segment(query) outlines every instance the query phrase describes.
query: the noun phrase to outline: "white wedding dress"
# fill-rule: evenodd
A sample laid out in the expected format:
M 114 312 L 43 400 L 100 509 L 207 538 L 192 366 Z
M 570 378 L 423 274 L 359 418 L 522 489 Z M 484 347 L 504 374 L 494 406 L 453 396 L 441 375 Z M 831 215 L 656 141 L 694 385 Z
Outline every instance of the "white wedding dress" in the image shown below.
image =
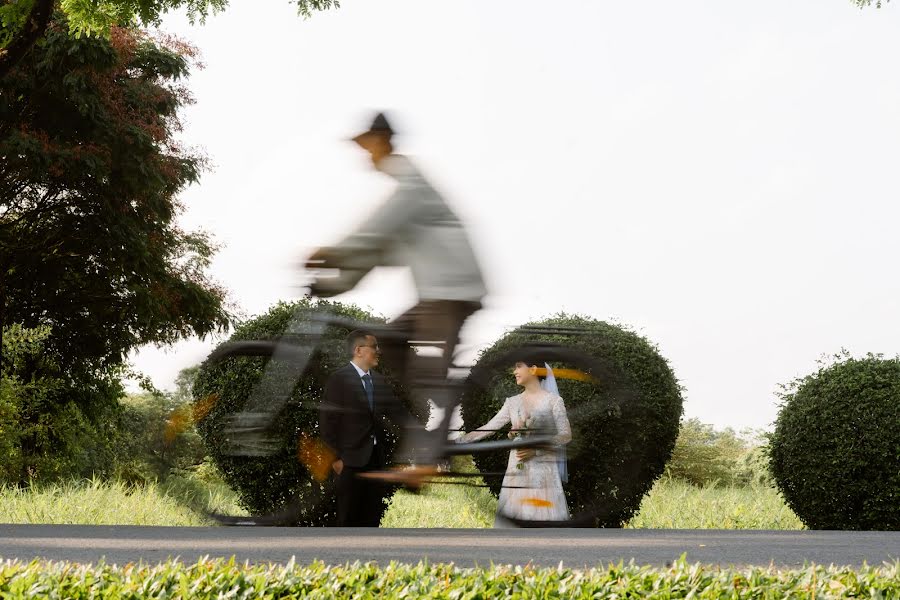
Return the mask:
M 498 512 L 494 527 L 506 526 L 502 516 L 526 520 L 559 521 L 569 519 L 569 514 L 561 480 L 559 462 L 559 449 L 548 450 L 539 449 L 534 457 L 519 464 L 515 451 L 510 451 L 507 467 L 498 501 Z M 509 423 L 513 429 L 522 429 L 527 425 L 528 429 L 543 434 L 550 431 L 554 436 L 554 442 L 561 446 L 571 441 L 571 431 L 562 397 L 547 391 L 543 391 L 533 407 L 526 405 L 522 394 L 507 398 L 503 406 L 493 418 L 483 426 L 458 438 L 456 442 L 473 442 L 489 436 Z

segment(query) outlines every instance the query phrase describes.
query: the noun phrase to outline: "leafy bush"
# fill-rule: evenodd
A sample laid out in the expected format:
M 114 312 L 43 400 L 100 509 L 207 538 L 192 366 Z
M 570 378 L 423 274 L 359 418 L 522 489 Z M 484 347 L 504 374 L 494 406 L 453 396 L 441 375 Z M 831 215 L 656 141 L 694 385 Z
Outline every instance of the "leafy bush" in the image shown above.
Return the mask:
M 808 527 L 813 529 L 900 530 L 900 390 L 900 359 L 887 359 L 871 354 L 859 360 L 843 353 L 834 364 L 821 364 L 819 370 L 784 387 L 781 407 L 771 439 L 771 471 L 787 502 Z
M 191 427 L 172 429 L 170 419 L 174 415 L 189 413 L 189 399 L 150 393 L 129 396 L 118 400 L 121 389 L 116 376 L 99 374 L 93 382 L 84 383 L 58 370 L 56 364 L 45 355 L 44 342 L 52 334 L 47 327 L 29 329 L 15 325 L 4 329 L 4 373 L 0 383 L 0 454 L 4 459 L 0 464 L 0 481 L 22 484 L 45 483 L 61 478 L 115 475 L 131 483 L 164 479 L 172 468 L 181 469 L 201 463 L 205 454 L 202 442 Z M 79 397 L 89 405 L 86 410 L 78 401 Z
M 701 487 L 722 485 L 726 486 L 767 485 L 771 482 L 767 461 L 765 446 L 756 444 L 745 436 L 737 434 L 733 429 L 716 430 L 712 425 L 701 423 L 696 417 L 682 422 L 677 440 L 671 458 L 666 466 L 666 475 Z
M 98 370 L 83 377 L 60 370 L 56 362 L 45 351 L 45 345 L 51 334 L 49 327 L 29 328 L 13 325 L 3 329 L 3 371 L 0 377 L 0 451 L 4 459 L 0 464 L 0 481 L 24 485 L 34 481 L 48 481 L 62 477 L 109 474 L 114 461 L 113 450 L 117 433 L 118 414 L 116 400 L 122 392 L 115 369 Z
M 253 514 L 269 514 L 283 507 L 288 501 L 299 497 L 304 508 L 297 524 L 311 526 L 329 525 L 334 521 L 336 507 L 329 479 L 319 482 L 298 457 L 298 444 L 318 439 L 318 408 L 328 376 L 348 362 L 345 346 L 346 328 L 331 326 L 327 331 L 305 374 L 296 386 L 270 432 L 280 443 L 275 455 L 264 457 L 233 456 L 226 453 L 224 428 L 230 415 L 242 410 L 255 383 L 260 380 L 266 359 L 254 357 L 231 358 L 219 363 L 202 363 L 194 384 L 194 397 L 199 409 L 197 427 L 213 460 L 222 472 L 226 482 L 238 493 L 244 506 Z M 229 341 L 268 339 L 282 334 L 296 315 L 309 315 L 315 310 L 324 309 L 343 317 L 365 322 L 384 322 L 355 306 L 306 298 L 293 303 L 279 303 L 267 313 L 243 324 L 237 328 Z M 408 403 L 408 398 L 399 387 L 394 386 L 399 398 Z M 393 441 L 384 448 L 389 459 L 394 445 Z
M 562 343 L 580 350 L 601 365 L 604 371 L 599 386 L 569 379 L 557 380 L 569 415 L 573 438 L 568 448 L 569 482 L 564 486 L 570 511 L 577 513 L 589 506 L 601 505 L 605 514 L 598 525 L 617 528 L 630 519 L 640 506 L 641 500 L 662 473 L 676 441 L 683 402 L 680 387 L 669 365 L 650 342 L 634 333 L 617 326 L 580 316 L 559 315 L 526 325 L 572 329 L 572 333 L 525 333 L 521 329 L 510 332 L 481 354 L 472 376 L 480 369 L 493 369 L 488 384 L 464 397 L 462 415 L 468 429 L 473 429 L 487 422 L 502 405 L 505 399 L 522 391 L 508 374 L 512 364 L 496 364 L 507 352 L 540 341 Z M 476 466 L 483 472 L 503 472 L 507 467 L 507 452 L 475 455 Z M 495 494 L 499 492 L 501 479 L 489 478 L 488 483 Z
M 428 561 L 411 564 L 395 563 L 380 565 L 374 562 L 330 566 L 318 561 L 308 565 L 269 563 L 248 564 L 236 560 L 202 559 L 192 564 L 177 559 L 157 564 L 88 565 L 65 562 L 0 562 L 0 596 L 14 598 L 44 595 L 52 589 L 61 597 L 115 597 L 127 595 L 131 598 L 182 597 L 190 594 L 199 598 L 237 597 L 422 598 L 598 598 L 695 598 L 699 600 L 726 598 L 897 598 L 900 593 L 900 561 L 877 566 L 848 567 L 813 565 L 800 568 L 752 567 L 722 567 L 689 563 L 683 558 L 666 567 L 643 566 L 633 563 L 579 570 L 565 567 L 505 566 L 470 568 Z

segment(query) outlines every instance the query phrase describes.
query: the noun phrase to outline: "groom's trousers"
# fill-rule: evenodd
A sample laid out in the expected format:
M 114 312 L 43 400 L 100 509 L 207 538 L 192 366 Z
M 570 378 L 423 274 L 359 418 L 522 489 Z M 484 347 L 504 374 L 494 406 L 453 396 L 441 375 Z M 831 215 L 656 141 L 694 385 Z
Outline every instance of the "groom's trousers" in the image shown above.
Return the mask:
M 363 467 L 356 467 L 344 466 L 340 475 L 335 476 L 338 517 L 336 526 L 343 527 L 378 527 L 384 512 L 384 504 L 383 499 L 387 492 L 388 486 L 380 482 L 357 477 L 359 474 L 374 470 L 380 470 L 384 468 L 384 456 L 381 444 L 376 444 L 368 464 Z

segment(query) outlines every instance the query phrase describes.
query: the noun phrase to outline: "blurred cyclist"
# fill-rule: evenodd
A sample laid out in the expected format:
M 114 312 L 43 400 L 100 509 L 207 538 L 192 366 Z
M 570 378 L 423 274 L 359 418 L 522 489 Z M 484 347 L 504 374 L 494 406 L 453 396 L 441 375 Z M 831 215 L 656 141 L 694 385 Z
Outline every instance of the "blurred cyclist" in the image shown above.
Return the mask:
M 351 139 L 369 154 L 375 168 L 396 181 L 395 191 L 358 229 L 334 246 L 319 249 L 308 259 L 307 266 L 317 268 L 337 268 L 341 270 L 340 277 L 317 279 L 311 286 L 311 294 L 319 296 L 330 296 L 350 290 L 367 273 L 376 266 L 410 266 L 419 299 L 418 304 L 392 322 L 390 326 L 409 333 L 410 346 L 382 345 L 385 365 L 401 374 L 418 397 L 429 397 L 439 406 L 445 406 L 446 399 L 442 393 L 462 325 L 469 316 L 480 309 L 486 290 L 481 271 L 461 221 L 408 157 L 395 153 L 392 142 L 394 131 L 383 113 L 377 113 L 369 129 Z M 442 352 L 417 355 L 412 346 L 437 346 Z

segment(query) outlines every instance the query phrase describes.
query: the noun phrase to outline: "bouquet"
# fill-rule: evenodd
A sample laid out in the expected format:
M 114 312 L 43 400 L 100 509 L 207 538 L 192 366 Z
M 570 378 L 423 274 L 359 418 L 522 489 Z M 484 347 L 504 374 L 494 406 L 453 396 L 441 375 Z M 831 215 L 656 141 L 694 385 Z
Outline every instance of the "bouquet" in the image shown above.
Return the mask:
M 528 435 L 533 428 L 533 418 L 528 418 L 523 421 L 521 427 L 514 431 L 510 431 L 508 435 L 509 439 L 520 439 L 525 436 Z M 524 469 L 524 461 L 517 461 L 516 469 L 520 470 Z

